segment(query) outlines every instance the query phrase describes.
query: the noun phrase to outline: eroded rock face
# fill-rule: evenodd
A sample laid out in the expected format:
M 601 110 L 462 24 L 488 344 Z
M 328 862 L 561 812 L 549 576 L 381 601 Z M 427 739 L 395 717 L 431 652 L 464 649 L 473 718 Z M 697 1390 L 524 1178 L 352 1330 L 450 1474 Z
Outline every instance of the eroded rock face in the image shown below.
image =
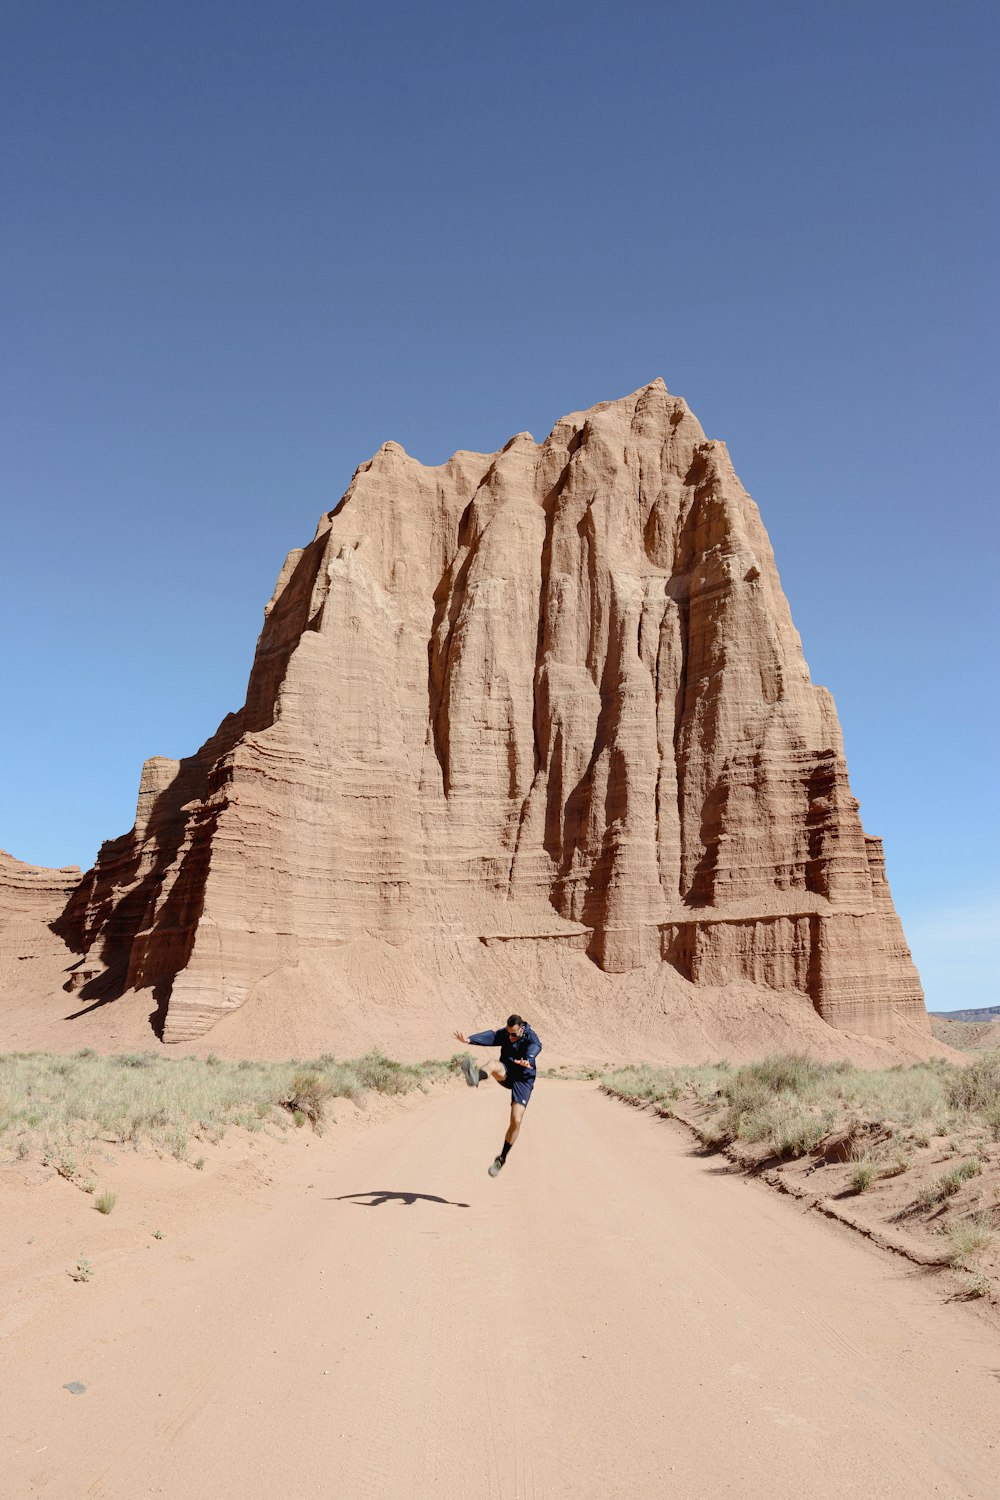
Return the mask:
M 75 866 L 56 869 L 35 866 L 22 862 L 0 848 L 0 930 L 7 938 L 16 929 L 47 929 L 47 924 L 61 912 L 67 899 L 78 887 L 81 877 L 81 870 Z M 13 947 L 17 944 L 10 941 L 9 946 Z
M 6 995 L 36 989 L 43 990 L 56 977 L 62 978 L 66 961 L 72 957 L 54 939 L 51 927 L 80 883 L 81 873 L 78 867 L 55 869 L 31 866 L 0 850 L 0 994 Z
M 658 381 L 629 397 L 563 418 L 542 445 L 521 433 L 496 455 L 459 452 L 439 468 L 426 468 L 389 442 L 361 469 L 307 547 L 289 554 L 268 607 L 244 706 L 189 760 L 146 762 L 134 831 L 108 845 L 75 891 L 58 926 L 66 941 L 103 967 L 87 981 L 94 994 L 151 986 L 170 1041 L 193 1037 L 243 1001 L 265 976 L 316 948 L 330 951 L 369 935 L 399 946 L 435 937 L 572 944 L 610 975 L 669 963 L 695 985 L 741 981 L 804 994 L 832 1025 L 881 1035 L 894 1012 L 925 1023 L 922 993 L 885 880 L 880 841 L 865 836 L 850 789 L 837 716 L 830 694 L 811 683 L 758 510 L 738 481 L 723 443 L 708 441 L 690 410 Z

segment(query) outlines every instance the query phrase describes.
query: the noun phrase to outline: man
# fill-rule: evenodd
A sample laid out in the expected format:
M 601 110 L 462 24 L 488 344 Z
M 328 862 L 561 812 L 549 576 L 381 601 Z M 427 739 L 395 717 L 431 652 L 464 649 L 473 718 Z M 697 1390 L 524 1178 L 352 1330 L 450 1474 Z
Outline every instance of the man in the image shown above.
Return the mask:
M 541 1050 L 541 1043 L 536 1033 L 518 1014 L 512 1014 L 504 1027 L 467 1036 L 458 1031 L 453 1034 L 462 1044 L 489 1047 L 500 1045 L 500 1058 L 481 1070 L 467 1054 L 461 1064 L 467 1084 L 476 1088 L 481 1080 L 491 1076 L 503 1087 L 512 1091 L 510 1121 L 501 1152 L 489 1167 L 489 1175 L 494 1178 L 499 1174 L 517 1137 L 536 1077 L 535 1060 Z

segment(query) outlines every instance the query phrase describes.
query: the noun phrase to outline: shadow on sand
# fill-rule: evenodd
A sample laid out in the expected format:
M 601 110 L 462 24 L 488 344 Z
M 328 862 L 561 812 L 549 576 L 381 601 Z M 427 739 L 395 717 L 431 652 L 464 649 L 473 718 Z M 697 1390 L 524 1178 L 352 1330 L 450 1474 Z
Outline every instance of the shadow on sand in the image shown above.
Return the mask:
M 369 1198 L 371 1202 L 356 1202 L 355 1206 L 378 1207 L 390 1202 L 397 1202 L 408 1206 L 420 1201 L 464 1208 L 469 1208 L 469 1204 L 445 1199 L 440 1196 L 420 1193 L 388 1190 L 368 1190 L 368 1191 L 342 1195 L 329 1201 L 349 1201 Z

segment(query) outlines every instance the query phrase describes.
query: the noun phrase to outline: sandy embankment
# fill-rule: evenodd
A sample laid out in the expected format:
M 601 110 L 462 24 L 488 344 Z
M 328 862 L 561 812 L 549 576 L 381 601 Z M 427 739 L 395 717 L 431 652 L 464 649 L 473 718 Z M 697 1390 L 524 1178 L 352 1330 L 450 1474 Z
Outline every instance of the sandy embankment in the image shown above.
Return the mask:
M 964 1261 L 953 1265 L 949 1227 L 984 1221 L 996 1228 L 1000 1196 L 1000 1145 L 987 1130 L 971 1123 L 948 1134 L 924 1134 L 926 1127 L 909 1127 L 885 1120 L 869 1120 L 829 1132 L 814 1151 L 789 1159 L 779 1159 L 768 1146 L 739 1141 L 706 1147 L 706 1153 L 729 1163 L 734 1174 L 754 1178 L 857 1233 L 877 1247 L 941 1273 L 948 1297 L 982 1301 L 982 1309 L 1000 1329 L 1000 1246 L 996 1240 Z M 622 1094 L 612 1087 L 602 1086 L 610 1096 L 661 1119 L 672 1119 L 691 1132 L 694 1141 L 713 1140 L 712 1123 L 719 1118 L 720 1106 L 684 1098 L 662 1106 Z M 854 1178 L 862 1162 L 871 1164 L 871 1181 L 859 1191 Z M 968 1173 L 945 1195 L 940 1195 L 940 1184 L 958 1169 Z

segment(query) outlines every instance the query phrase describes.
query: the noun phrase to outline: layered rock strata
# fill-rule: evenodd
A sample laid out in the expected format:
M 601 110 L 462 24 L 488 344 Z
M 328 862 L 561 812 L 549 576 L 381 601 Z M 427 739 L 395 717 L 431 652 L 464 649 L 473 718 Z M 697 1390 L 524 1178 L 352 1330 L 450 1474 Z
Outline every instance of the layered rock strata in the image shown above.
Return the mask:
M 24 961 L 33 956 L 40 943 L 51 950 L 49 923 L 59 913 L 80 884 L 82 871 L 76 866 L 54 869 L 25 864 L 0 848 L 0 952 L 15 954 L 17 961 Z M 24 953 L 14 952 L 20 947 L 26 948 Z
M 724 444 L 708 440 L 686 404 L 658 381 L 626 398 L 563 418 L 541 445 L 520 433 L 498 454 L 457 453 L 441 467 L 425 467 L 388 442 L 355 476 L 308 546 L 289 554 L 266 612 L 245 703 L 192 758 L 145 763 L 134 830 L 108 845 L 74 892 L 57 928 L 80 955 L 85 998 L 152 988 L 168 1042 L 193 1037 L 244 1001 L 263 978 L 317 948 L 330 954 L 366 935 L 397 946 L 440 937 L 580 946 L 609 975 L 669 964 L 694 985 L 742 982 L 801 993 L 833 1026 L 883 1035 L 897 1013 L 926 1025 L 922 993 L 887 887 L 879 840 L 866 837 L 850 787 L 833 699 L 811 682 L 758 510 L 737 479 Z
M 29 865 L 0 850 L 0 996 L 35 987 L 41 972 L 44 976 L 39 988 L 62 974 L 68 957 L 63 946 L 54 940 L 51 926 L 80 884 L 82 871 L 77 867 L 51 869 Z

